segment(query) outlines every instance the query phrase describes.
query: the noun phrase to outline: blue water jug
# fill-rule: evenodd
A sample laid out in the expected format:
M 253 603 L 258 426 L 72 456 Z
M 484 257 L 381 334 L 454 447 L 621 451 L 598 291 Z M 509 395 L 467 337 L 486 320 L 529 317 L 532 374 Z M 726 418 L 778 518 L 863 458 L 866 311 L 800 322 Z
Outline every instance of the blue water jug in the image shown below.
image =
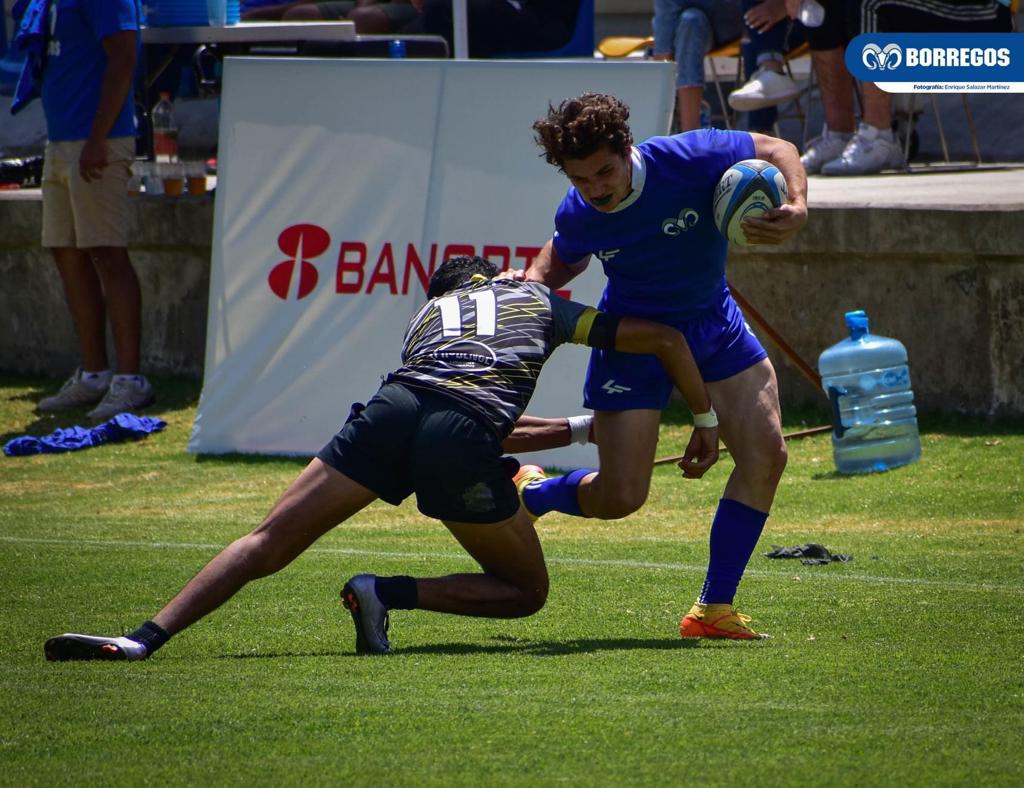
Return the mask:
M 905 346 L 897 340 L 870 334 L 867 314 L 863 311 L 846 312 L 845 319 L 851 336 L 820 353 L 819 363 L 822 385 L 832 404 L 833 414 L 832 438 L 834 461 L 839 472 L 851 474 L 880 471 L 914 462 L 920 458 L 921 447 Z

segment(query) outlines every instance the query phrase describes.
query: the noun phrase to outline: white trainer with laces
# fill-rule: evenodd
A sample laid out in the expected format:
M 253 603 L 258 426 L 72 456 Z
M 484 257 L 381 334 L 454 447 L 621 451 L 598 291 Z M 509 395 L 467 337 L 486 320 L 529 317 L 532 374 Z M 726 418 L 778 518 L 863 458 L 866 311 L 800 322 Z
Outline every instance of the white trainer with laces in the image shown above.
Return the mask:
M 73 374 L 62 386 L 57 394 L 40 400 L 36 409 L 41 413 L 50 413 L 93 405 L 103 399 L 109 388 L 111 377 L 109 373 L 92 375 L 93 381 L 87 381 L 85 374 L 80 367 Z
M 874 174 L 886 169 L 904 169 L 905 162 L 899 142 L 891 130 L 882 130 L 864 123 L 860 123 L 857 132 L 844 149 L 840 157 L 824 165 L 820 171 L 825 175 L 855 175 Z
M 98 406 L 88 413 L 88 418 L 97 423 L 106 421 L 120 413 L 129 412 L 146 407 L 154 402 L 155 398 L 152 386 L 144 376 L 115 376 L 106 394 Z
M 797 97 L 802 90 L 791 77 L 763 67 L 756 70 L 749 81 L 729 94 L 728 103 L 735 111 L 751 111 L 785 103 Z
M 821 135 L 808 141 L 805 151 L 801 157 L 801 162 L 808 174 L 814 174 L 819 173 L 824 165 L 840 157 L 846 146 L 853 137 L 853 133 L 839 133 L 831 130 L 824 124 Z

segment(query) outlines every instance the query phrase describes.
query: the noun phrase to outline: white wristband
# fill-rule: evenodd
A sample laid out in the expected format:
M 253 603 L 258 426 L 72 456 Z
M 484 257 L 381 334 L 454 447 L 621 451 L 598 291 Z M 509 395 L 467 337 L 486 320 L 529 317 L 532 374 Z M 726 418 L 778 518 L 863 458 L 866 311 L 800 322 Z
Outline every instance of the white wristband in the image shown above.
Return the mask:
M 693 414 L 693 423 L 695 428 L 713 428 L 719 425 L 717 414 L 712 406 L 707 413 Z
M 593 420 L 593 415 L 587 414 L 567 417 L 571 433 L 571 441 L 585 446 L 589 441 L 589 436 Z

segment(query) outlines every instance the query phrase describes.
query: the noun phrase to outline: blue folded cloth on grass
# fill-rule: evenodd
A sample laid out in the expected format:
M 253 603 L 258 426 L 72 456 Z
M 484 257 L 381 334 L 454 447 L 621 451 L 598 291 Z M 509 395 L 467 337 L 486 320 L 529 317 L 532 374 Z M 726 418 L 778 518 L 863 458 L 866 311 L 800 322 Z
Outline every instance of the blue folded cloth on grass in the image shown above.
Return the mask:
M 8 456 L 23 456 L 44 453 L 58 453 L 75 451 L 106 444 L 141 438 L 151 433 L 161 431 L 166 427 L 166 422 L 158 418 L 122 413 L 95 427 L 85 428 L 77 426 L 59 429 L 44 437 L 25 436 L 12 439 L 3 446 L 3 453 Z

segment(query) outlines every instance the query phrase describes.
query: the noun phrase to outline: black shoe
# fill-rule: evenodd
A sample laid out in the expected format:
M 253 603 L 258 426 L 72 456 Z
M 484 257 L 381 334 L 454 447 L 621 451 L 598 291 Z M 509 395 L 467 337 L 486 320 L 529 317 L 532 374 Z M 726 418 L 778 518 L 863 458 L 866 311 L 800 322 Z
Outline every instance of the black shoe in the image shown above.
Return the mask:
M 356 631 L 356 653 L 361 654 L 390 654 L 390 645 L 387 637 L 389 626 L 388 608 L 381 603 L 375 592 L 375 576 L 371 574 L 362 574 L 353 577 L 347 582 L 341 592 L 341 596 L 344 606 L 350 611 Z

